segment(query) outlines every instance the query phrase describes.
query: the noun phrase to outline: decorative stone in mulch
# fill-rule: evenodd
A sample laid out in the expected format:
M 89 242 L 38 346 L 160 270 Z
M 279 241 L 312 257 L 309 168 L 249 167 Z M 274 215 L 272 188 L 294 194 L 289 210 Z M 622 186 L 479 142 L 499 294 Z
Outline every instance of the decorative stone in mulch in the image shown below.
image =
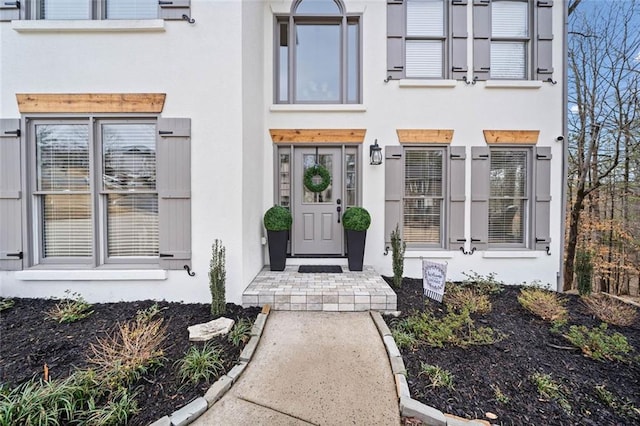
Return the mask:
M 229 333 L 235 323 L 233 319 L 221 317 L 214 320 L 204 323 L 194 325 L 187 328 L 189 333 L 189 341 L 208 341 L 217 336 L 223 336 Z

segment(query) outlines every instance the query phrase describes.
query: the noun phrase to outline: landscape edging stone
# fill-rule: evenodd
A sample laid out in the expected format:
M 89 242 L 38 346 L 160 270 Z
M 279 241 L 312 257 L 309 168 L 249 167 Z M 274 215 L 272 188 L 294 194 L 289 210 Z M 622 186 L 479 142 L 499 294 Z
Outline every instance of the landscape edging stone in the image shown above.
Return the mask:
M 240 361 L 225 375 L 221 376 L 216 382 L 212 384 L 203 397 L 198 398 L 167 416 L 164 416 L 153 423 L 149 426 L 184 426 L 194 421 L 226 393 L 238 379 L 247 366 L 256 349 L 263 332 L 266 321 L 270 311 L 266 304 L 261 313 L 258 314 L 251 331 L 252 337 L 243 350 L 240 357 Z M 251 351 L 247 353 L 249 359 L 243 360 L 242 356 L 250 345 L 252 346 Z M 254 327 L 259 320 L 260 322 L 258 327 Z M 202 408 L 204 402 L 204 410 Z

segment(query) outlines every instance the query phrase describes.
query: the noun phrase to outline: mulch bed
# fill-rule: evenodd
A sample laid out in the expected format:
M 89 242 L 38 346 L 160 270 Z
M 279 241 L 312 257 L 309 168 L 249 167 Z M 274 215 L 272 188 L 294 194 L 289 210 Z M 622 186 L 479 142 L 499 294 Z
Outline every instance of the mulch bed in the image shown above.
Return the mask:
M 36 377 L 43 377 L 43 367 L 47 363 L 51 379 L 67 377 L 75 368 L 85 368 L 89 345 L 114 330 L 118 323 L 124 323 L 135 318 L 137 311 L 150 307 L 154 302 L 150 301 L 97 304 L 92 305 L 93 314 L 86 318 L 70 324 L 60 324 L 44 315 L 58 302 L 53 300 L 35 299 L 14 299 L 16 305 L 0 314 L 0 382 L 15 386 Z M 184 355 L 190 345 L 197 344 L 188 342 L 188 326 L 212 320 L 209 304 L 187 304 L 158 302 L 167 330 L 167 336 L 164 342 L 165 359 L 162 365 L 147 374 L 131 387 L 139 392 L 137 400 L 140 412 L 131 419 L 130 425 L 146 425 L 165 415 L 169 414 L 205 393 L 211 383 L 201 383 L 196 386 L 180 383 L 174 363 Z M 242 348 L 231 345 L 224 337 L 211 340 L 223 348 L 226 372 L 235 365 Z M 226 317 L 237 320 L 245 318 L 253 322 L 260 310 L 256 308 L 244 309 L 238 305 L 227 304 Z
M 489 314 L 472 316 L 478 325 L 491 327 L 506 336 L 498 343 L 485 346 L 435 348 L 423 346 L 412 352 L 403 351 L 403 357 L 408 373 L 408 381 L 412 397 L 441 411 L 463 417 L 484 419 L 487 412 L 498 415 L 491 423 L 510 425 L 621 425 L 640 424 L 640 416 L 633 414 L 626 416 L 604 404 L 595 393 L 595 386 L 603 385 L 619 398 L 628 398 L 635 408 L 640 408 L 640 319 L 629 327 L 608 326 L 610 330 L 622 333 L 634 348 L 629 362 L 599 362 L 586 357 L 578 350 L 557 349 L 549 345 L 569 347 L 570 343 L 562 337 L 549 331 L 550 325 L 522 308 L 517 300 L 520 286 L 505 286 L 503 291 L 491 296 L 492 310 Z M 398 309 L 402 312 L 400 320 L 414 311 L 423 310 L 423 303 L 434 310 L 443 309 L 441 304 L 422 297 L 422 280 L 405 278 L 401 289 L 394 289 L 398 296 Z M 536 372 L 549 374 L 565 388 L 572 409 L 569 414 L 555 402 L 541 399 L 529 377 Z M 424 376 L 419 376 L 421 362 L 439 366 L 454 374 L 454 390 L 429 388 Z M 587 313 L 578 296 L 564 295 L 570 315 L 568 325 L 598 326 L 600 321 Z M 501 403 L 496 398 L 491 385 L 497 386 L 510 398 L 508 403 Z M 391 325 L 398 319 L 386 317 L 386 321 Z M 391 286 L 393 280 L 384 277 Z

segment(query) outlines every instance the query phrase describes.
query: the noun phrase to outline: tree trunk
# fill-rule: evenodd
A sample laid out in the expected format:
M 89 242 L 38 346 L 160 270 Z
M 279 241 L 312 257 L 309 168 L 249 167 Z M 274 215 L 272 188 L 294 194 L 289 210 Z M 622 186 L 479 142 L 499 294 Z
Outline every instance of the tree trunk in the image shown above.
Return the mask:
M 569 234 L 567 239 L 566 256 L 564 268 L 563 287 L 563 291 L 567 291 L 573 289 L 574 275 L 574 271 L 576 251 L 579 232 L 580 213 L 584 206 L 584 193 L 582 188 L 577 189 L 576 198 L 571 207 L 569 222 Z

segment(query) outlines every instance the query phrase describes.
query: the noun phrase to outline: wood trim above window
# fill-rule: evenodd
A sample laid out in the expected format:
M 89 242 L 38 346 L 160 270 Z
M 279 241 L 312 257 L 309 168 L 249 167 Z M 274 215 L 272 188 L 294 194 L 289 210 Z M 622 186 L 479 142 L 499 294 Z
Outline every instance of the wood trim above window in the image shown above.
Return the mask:
M 366 129 L 270 129 L 269 131 L 274 144 L 307 143 L 311 143 L 315 144 L 320 143 L 363 143 L 366 131 Z
M 539 130 L 483 130 L 484 137 L 487 144 L 526 144 L 530 145 L 537 144 L 539 135 Z
M 400 144 L 427 143 L 439 143 L 450 144 L 453 136 L 454 130 L 440 129 L 397 129 L 397 133 Z
M 162 93 L 84 93 L 82 94 L 16 94 L 19 109 L 20 113 L 162 113 L 166 94 Z

